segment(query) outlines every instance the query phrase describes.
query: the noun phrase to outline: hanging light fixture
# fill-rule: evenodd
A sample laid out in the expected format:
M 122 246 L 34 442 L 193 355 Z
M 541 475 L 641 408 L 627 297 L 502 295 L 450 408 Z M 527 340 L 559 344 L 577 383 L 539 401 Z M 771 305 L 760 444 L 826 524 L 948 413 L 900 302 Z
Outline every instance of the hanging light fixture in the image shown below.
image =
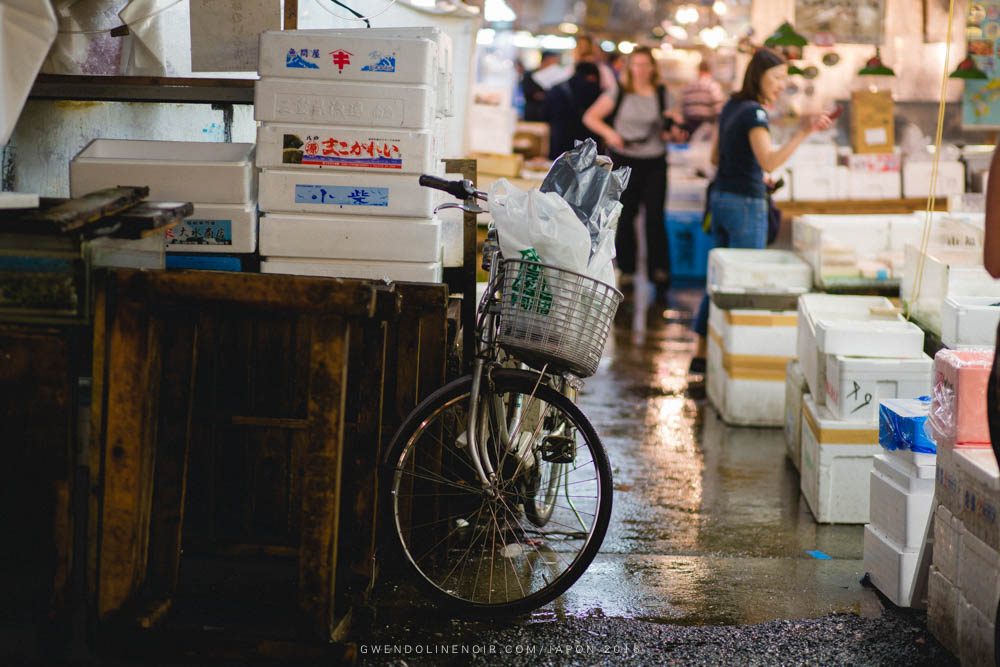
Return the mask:
M 857 74 L 864 76 L 884 76 L 895 77 L 894 71 L 883 63 L 880 56 L 880 49 L 876 46 L 876 52 L 874 56 L 867 61 L 865 65 Z
M 774 47 L 793 46 L 802 47 L 806 46 L 808 42 L 801 34 L 797 33 L 791 24 L 786 21 L 769 37 L 765 40 L 764 45 L 768 47 Z
M 976 64 L 972 56 L 967 54 L 965 58 L 958 65 L 955 70 L 949 76 L 949 78 L 966 79 L 972 80 L 977 79 L 988 79 L 987 74 L 980 69 Z

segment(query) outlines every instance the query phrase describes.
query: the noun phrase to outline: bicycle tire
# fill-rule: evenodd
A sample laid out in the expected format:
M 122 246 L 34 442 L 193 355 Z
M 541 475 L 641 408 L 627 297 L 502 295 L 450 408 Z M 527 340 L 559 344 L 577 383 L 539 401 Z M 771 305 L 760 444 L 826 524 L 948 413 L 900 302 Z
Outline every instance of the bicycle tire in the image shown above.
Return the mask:
M 494 616 L 516 614 L 536 609 L 561 595 L 583 574 L 598 552 L 610 521 L 612 502 L 611 470 L 605 450 L 589 420 L 573 402 L 540 381 L 536 372 L 501 368 L 483 380 L 482 407 L 488 403 L 490 392 L 509 401 L 521 396 L 542 406 L 537 424 L 519 424 L 539 435 L 545 418 L 566 419 L 572 424 L 572 463 L 558 464 L 567 468 L 561 482 L 566 493 L 554 502 L 554 510 L 542 528 L 531 522 L 515 501 L 525 502 L 517 483 L 522 465 L 499 452 L 490 451 L 503 491 L 497 498 L 488 499 L 474 473 L 462 441 L 472 383 L 471 375 L 459 378 L 429 396 L 409 415 L 394 437 L 385 460 L 387 518 L 404 567 L 416 575 L 417 581 L 441 603 L 463 615 Z M 500 441 L 494 434 L 498 427 L 487 417 L 491 447 Z M 582 524 L 581 531 L 569 522 L 575 518 Z

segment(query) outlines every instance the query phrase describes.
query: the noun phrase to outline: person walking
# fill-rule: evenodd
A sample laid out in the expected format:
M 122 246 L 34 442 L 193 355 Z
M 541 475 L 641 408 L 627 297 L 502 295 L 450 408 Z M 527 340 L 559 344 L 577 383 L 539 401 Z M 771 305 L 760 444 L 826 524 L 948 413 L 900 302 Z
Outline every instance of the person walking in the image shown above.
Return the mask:
M 552 161 L 564 152 L 573 148 L 575 141 L 590 138 L 597 140 L 598 137 L 583 125 L 582 118 L 585 112 L 601 94 L 599 69 L 595 63 L 585 61 L 576 64 L 573 75 L 570 79 L 551 88 L 546 97 L 548 120 L 551 129 L 549 156 Z
M 541 54 L 540 66 L 535 70 L 524 74 L 521 80 L 521 89 L 525 100 L 523 117 L 524 121 L 541 122 L 547 121 L 546 92 L 549 86 L 538 81 L 534 78 L 549 69 L 559 65 L 560 55 L 555 51 L 546 51 Z M 542 76 L 538 78 L 545 80 Z
M 617 262 L 622 274 L 622 286 L 631 285 L 637 265 L 637 241 L 634 223 L 641 203 L 644 209 L 644 230 L 647 254 L 647 273 L 656 290 L 658 300 L 665 301 L 669 283 L 669 258 L 664 216 L 667 182 L 666 143 L 671 134 L 679 138 L 679 132 L 672 129 L 675 120 L 668 110 L 670 106 L 666 88 L 661 84 L 658 69 L 650 48 L 638 47 L 630 54 L 620 90 L 617 94 L 603 93 L 583 115 L 583 124 L 603 139 L 615 166 L 630 166 L 632 171 L 627 188 L 621 196 L 622 208 L 616 239 Z
M 785 163 L 806 137 L 814 131 L 828 129 L 833 122 L 827 113 L 803 118 L 799 128 L 787 143 L 779 147 L 772 146 L 767 106 L 773 106 L 787 85 L 787 60 L 776 52 L 762 47 L 753 55 L 746 69 L 741 89 L 725 104 L 719 117 L 719 129 L 712 153 L 712 160 L 718 167 L 709 202 L 714 247 L 745 248 L 765 248 L 768 228 L 768 207 L 764 173 L 773 171 Z M 691 374 L 704 374 L 706 365 L 709 299 L 706 292 L 696 317 L 694 330 L 698 335 L 698 346 L 689 369 Z
M 681 108 L 683 119 L 683 128 L 689 135 L 694 133 L 702 123 L 714 123 L 717 119 L 725 102 L 721 86 L 712 76 L 711 67 L 707 60 L 703 59 L 699 64 L 697 78 L 683 88 L 681 96 Z

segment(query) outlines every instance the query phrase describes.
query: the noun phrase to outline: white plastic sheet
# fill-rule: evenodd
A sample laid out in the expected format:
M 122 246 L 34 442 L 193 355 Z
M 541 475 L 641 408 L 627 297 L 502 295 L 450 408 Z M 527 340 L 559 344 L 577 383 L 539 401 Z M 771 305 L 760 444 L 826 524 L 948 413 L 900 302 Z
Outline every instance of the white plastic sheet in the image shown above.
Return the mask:
M 56 35 L 57 29 L 56 16 L 50 2 L 35 0 L 4 0 L 0 5 L 0 66 L 3 78 L 0 90 L 0 145 L 7 144 L 35 78 Z

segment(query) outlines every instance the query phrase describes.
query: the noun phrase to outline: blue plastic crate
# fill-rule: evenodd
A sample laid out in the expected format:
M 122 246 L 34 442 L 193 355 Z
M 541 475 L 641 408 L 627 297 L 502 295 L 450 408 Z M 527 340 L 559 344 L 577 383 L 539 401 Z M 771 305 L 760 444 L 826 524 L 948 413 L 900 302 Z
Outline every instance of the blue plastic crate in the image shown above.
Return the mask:
M 231 255 L 203 254 L 182 254 L 166 253 L 166 268 L 187 269 L 242 272 L 244 268 L 240 257 Z
M 712 247 L 712 237 L 702 230 L 703 211 L 668 211 L 665 216 L 665 222 L 669 247 L 671 280 L 675 284 L 704 284 L 707 274 L 708 254 Z

